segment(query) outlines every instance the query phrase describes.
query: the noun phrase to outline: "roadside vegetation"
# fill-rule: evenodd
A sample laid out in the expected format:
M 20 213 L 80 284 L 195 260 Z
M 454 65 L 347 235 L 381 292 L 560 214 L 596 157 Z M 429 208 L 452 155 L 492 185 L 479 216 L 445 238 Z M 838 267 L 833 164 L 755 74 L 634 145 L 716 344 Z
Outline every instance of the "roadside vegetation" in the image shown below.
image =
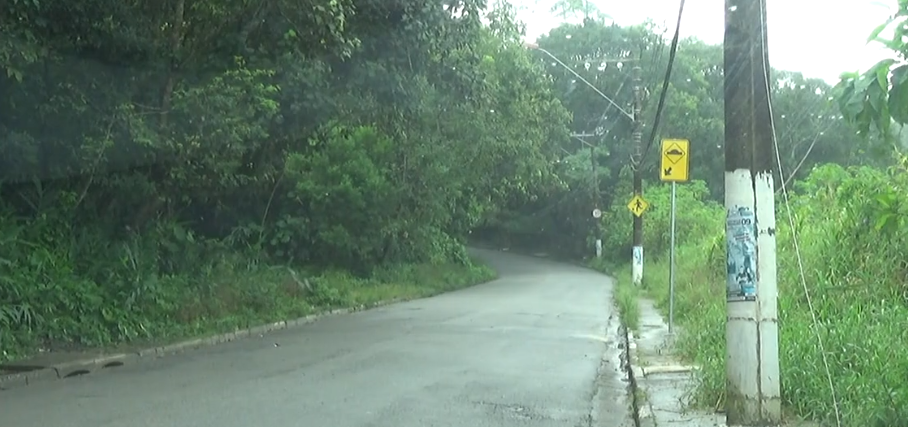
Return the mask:
M 897 350 L 908 344 L 908 302 L 906 285 L 908 236 L 908 207 L 904 193 L 908 180 L 901 127 L 908 120 L 905 63 L 885 61 L 863 75 L 844 75 L 840 85 L 824 92 L 834 96 L 852 136 L 853 145 L 862 147 L 860 166 L 845 158 L 809 166 L 807 175 L 789 181 L 789 200 L 778 189 L 777 208 L 781 368 L 783 402 L 791 413 L 821 422 L 835 422 L 833 400 L 818 338 L 822 342 L 845 425 L 902 426 L 908 418 L 908 360 Z M 682 356 L 701 367 L 691 403 L 702 408 L 721 409 L 725 401 L 725 261 L 724 210 L 721 199 L 707 196 L 702 180 L 678 185 L 675 314 L 680 333 L 677 345 Z M 591 264 L 596 268 L 617 274 L 616 301 L 629 328 L 639 327 L 638 297 L 651 298 L 667 318 L 669 299 L 668 241 L 670 204 L 669 185 L 650 181 L 645 194 L 652 207 L 645 213 L 645 276 L 642 288 L 633 287 L 627 263 L 608 270 L 600 260 Z M 625 206 L 617 205 L 605 216 L 603 235 L 607 246 L 627 258 L 631 222 Z M 785 99 L 776 94 L 776 122 L 786 122 Z M 907 49 L 902 42 L 888 43 L 903 60 Z M 892 70 L 891 87 L 881 86 L 877 76 L 886 76 Z M 782 151 L 792 135 L 782 132 L 778 137 Z M 874 141 L 884 141 L 886 149 L 874 148 Z M 711 174 L 706 181 L 721 179 L 721 175 Z M 822 137 L 818 149 L 826 150 Z M 903 7 L 901 21 L 908 14 Z
M 819 167 L 791 193 L 788 206 L 780 196 L 777 203 L 781 345 L 783 398 L 789 409 L 798 415 L 828 422 L 833 413 L 832 398 L 816 334 L 822 339 L 846 425 L 897 425 L 907 418 L 908 390 L 904 383 L 908 362 L 896 349 L 908 344 L 908 334 L 903 326 L 908 312 L 905 296 L 905 249 L 908 244 L 908 230 L 903 219 L 900 189 L 908 184 L 908 170 L 897 166 L 887 171 L 865 167 L 845 168 L 834 164 Z M 696 199 L 692 190 L 702 183 L 694 182 L 678 187 L 678 229 L 707 225 L 714 231 L 686 237 L 679 232 L 676 253 L 675 314 L 680 333 L 677 344 L 680 354 L 702 368 L 692 402 L 700 407 L 721 409 L 724 404 L 725 378 L 725 298 L 723 210 L 715 201 Z M 666 317 L 669 303 L 669 269 L 667 248 L 657 252 L 660 230 L 668 230 L 669 223 L 659 212 L 669 212 L 670 200 L 664 189 L 669 186 L 653 185 L 646 194 L 653 206 L 646 225 L 649 248 L 642 289 L 630 284 L 629 267 L 618 268 L 618 302 L 627 326 L 637 328 L 639 316 L 635 297 L 652 298 Z M 803 286 L 786 208 L 791 207 L 807 286 Z M 816 328 L 806 299 L 808 292 L 820 327 Z
M 542 67 L 524 47 L 508 5 L 471 1 L 431 8 L 416 0 L 389 3 L 381 0 L 223 2 L 78 0 L 69 2 L 11 2 L 0 10 L 0 235 L 0 361 L 26 357 L 38 351 L 130 344 L 202 334 L 339 307 L 352 307 L 389 299 L 420 297 L 485 281 L 495 273 L 469 256 L 465 244 L 470 230 L 506 209 L 561 185 L 552 168 L 557 144 L 567 140 L 570 115 L 553 92 Z
M 666 36 L 652 22 L 622 28 L 586 2 L 560 1 L 553 11 L 562 18 L 577 18 L 538 39 L 538 51 L 523 45 L 523 28 L 508 2 L 389 0 L 229 2 L 74 0 L 67 2 L 13 2 L 0 13 L 0 327 L 0 361 L 27 357 L 37 351 L 127 344 L 197 335 L 334 308 L 429 295 L 489 280 L 495 273 L 467 254 L 469 242 L 588 262 L 619 277 L 615 297 L 625 325 L 638 325 L 637 297 L 650 297 L 665 311 L 668 297 L 669 187 L 653 181 L 659 175 L 653 151 L 642 166 L 649 209 L 645 214 L 646 278 L 640 290 L 629 285 L 626 263 L 631 253 L 630 183 L 632 67 L 641 67 L 648 136 L 668 58 Z M 885 61 L 862 75 L 846 75 L 838 86 L 794 72 L 773 69 L 773 101 L 783 181 L 791 191 L 790 200 L 777 199 L 783 395 L 789 410 L 814 420 L 829 420 L 834 411 L 816 334 L 822 338 L 846 425 L 894 426 L 908 418 L 908 361 L 898 350 L 908 345 L 908 252 L 908 175 L 903 127 L 908 121 L 907 51 L 901 26 L 887 44 L 901 61 Z M 682 354 L 703 368 L 693 404 L 720 408 L 724 402 L 723 56 L 721 47 L 687 38 L 681 41 L 658 136 L 690 139 L 693 182 L 678 185 L 676 310 Z M 793 241 L 800 244 L 806 283 L 820 327 L 814 327 Z M 560 59 L 625 110 L 620 111 L 545 53 Z M 602 259 L 593 259 L 594 239 L 603 239 Z M 597 206 L 605 213 L 598 221 L 590 214 Z M 797 236 L 787 222 L 790 207 Z

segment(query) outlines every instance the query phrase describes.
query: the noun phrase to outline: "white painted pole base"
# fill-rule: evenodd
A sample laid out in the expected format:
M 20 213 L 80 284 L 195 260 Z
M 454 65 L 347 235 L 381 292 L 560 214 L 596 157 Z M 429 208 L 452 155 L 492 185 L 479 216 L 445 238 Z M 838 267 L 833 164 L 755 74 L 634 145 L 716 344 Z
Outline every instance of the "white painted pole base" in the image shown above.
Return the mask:
M 642 284 L 643 276 L 643 246 L 633 246 L 632 271 L 632 280 L 633 284 L 638 286 Z
M 596 257 L 601 259 L 603 247 L 602 246 L 602 241 L 601 239 L 597 239 L 595 243 Z
M 780 425 L 781 412 L 778 334 L 776 248 L 773 177 L 769 172 L 759 174 L 754 181 L 749 170 L 740 169 L 733 172 L 726 172 L 725 180 L 726 186 L 727 295 L 726 354 L 727 390 L 726 417 L 728 426 L 749 426 Z

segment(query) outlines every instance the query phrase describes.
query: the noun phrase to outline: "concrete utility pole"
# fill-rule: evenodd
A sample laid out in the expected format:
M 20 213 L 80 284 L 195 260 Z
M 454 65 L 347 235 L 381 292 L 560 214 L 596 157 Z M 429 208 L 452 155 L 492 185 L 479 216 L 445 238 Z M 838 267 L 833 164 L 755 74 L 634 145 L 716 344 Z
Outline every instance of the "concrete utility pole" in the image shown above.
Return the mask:
M 601 258 L 602 254 L 602 240 L 600 234 L 600 217 L 595 214 L 596 212 L 600 212 L 600 187 L 598 175 L 598 164 L 596 160 L 595 146 L 591 144 L 589 146 L 591 164 L 592 192 L 591 197 L 594 210 L 592 231 L 595 239 L 594 242 L 596 258 Z
M 638 65 L 633 68 L 633 81 L 634 101 L 633 116 L 634 122 L 633 135 L 634 153 L 632 157 L 633 179 L 633 190 L 635 195 L 642 197 L 643 190 L 642 181 L 642 168 L 641 161 L 643 153 L 642 133 L 643 129 L 642 117 L 643 93 L 641 85 L 641 69 Z M 643 220 L 642 216 L 633 215 L 633 242 L 632 265 L 632 280 L 634 285 L 641 285 L 643 278 Z
M 591 234 L 596 238 L 595 242 L 596 258 L 601 257 L 602 245 L 601 238 L 599 235 L 599 218 L 596 214 L 601 212 L 599 208 L 600 200 L 600 192 L 598 174 L 598 163 L 596 162 L 595 153 L 596 145 L 588 142 L 583 138 L 590 137 L 595 137 L 595 134 L 574 134 L 570 135 L 588 147 L 590 155 L 591 167 L 591 204 L 593 208 L 591 212 Z
M 774 201 L 774 183 L 772 171 L 774 148 L 769 83 L 769 66 L 766 48 L 766 13 L 765 0 L 725 0 L 726 13 L 724 55 L 725 85 L 725 188 L 727 259 L 727 293 L 726 354 L 727 388 L 726 418 L 728 426 L 762 426 L 779 425 L 781 421 L 780 384 L 778 336 L 776 241 Z

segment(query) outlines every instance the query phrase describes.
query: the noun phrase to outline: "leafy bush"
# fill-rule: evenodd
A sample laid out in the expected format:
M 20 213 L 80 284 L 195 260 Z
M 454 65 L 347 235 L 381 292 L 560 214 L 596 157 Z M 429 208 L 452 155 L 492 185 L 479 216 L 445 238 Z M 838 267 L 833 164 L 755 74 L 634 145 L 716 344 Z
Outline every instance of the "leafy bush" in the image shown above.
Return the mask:
M 87 24 L 97 21 L 96 5 L 85 0 L 66 2 L 16 2 L 0 13 L 0 285 L 0 358 L 18 357 L 36 349 L 119 344 L 198 333 L 330 307 L 353 305 L 386 298 L 425 295 L 475 282 L 490 274 L 468 257 L 464 244 L 468 232 L 506 207 L 536 198 L 539 188 L 557 187 L 553 151 L 568 139 L 570 114 L 553 93 L 553 83 L 521 41 L 521 30 L 508 3 L 464 2 L 456 14 L 409 0 L 389 9 L 381 0 L 345 0 L 314 8 L 312 2 L 287 2 L 279 7 L 250 8 L 249 3 L 198 3 L 192 7 L 142 2 L 110 3 L 103 28 Z M 52 30 L 44 24 L 66 15 L 73 25 Z
M 323 309 L 366 305 L 388 299 L 420 297 L 488 280 L 495 273 L 467 257 L 431 264 L 388 264 L 367 277 L 357 277 L 345 271 L 303 271 L 290 266 L 271 265 L 253 251 L 239 252 L 217 240 L 195 237 L 193 233 L 175 224 L 159 224 L 157 228 L 118 242 L 100 239 L 100 231 L 91 229 L 65 230 L 51 219 L 24 221 L 7 214 L 0 216 L 0 302 L 0 360 L 13 359 L 27 355 L 38 347 L 55 350 L 166 340 L 250 326 L 259 323 L 301 316 Z
M 721 216 L 724 212 L 723 208 L 709 198 L 709 191 L 704 181 L 693 181 L 676 187 L 676 244 L 680 246 L 701 239 L 704 234 L 714 234 L 716 230 L 720 230 L 724 221 Z M 644 229 L 644 238 L 645 258 L 654 260 L 667 254 L 670 242 L 670 216 L 671 212 L 670 195 L 671 187 L 666 185 L 645 186 L 644 198 L 651 204 L 645 214 Z M 604 214 L 601 221 L 603 229 L 603 253 L 605 258 L 620 259 L 630 259 L 632 238 L 632 214 L 626 206 L 627 200 L 618 199 Z
M 832 399 L 816 334 L 821 337 L 846 425 L 901 426 L 908 418 L 904 408 L 908 407 L 908 361 L 896 350 L 908 345 L 908 330 L 904 326 L 908 313 L 907 263 L 908 233 L 903 189 L 908 185 L 908 172 L 900 168 L 887 171 L 865 167 L 844 168 L 833 164 L 816 168 L 792 196 L 790 202 L 805 269 L 807 286 L 820 327 L 815 328 L 801 279 L 784 200 L 777 201 L 781 367 L 784 402 L 793 413 L 821 421 L 829 421 L 833 414 Z M 675 311 L 681 331 L 678 347 L 684 355 L 703 367 L 693 403 L 701 406 L 720 407 L 724 404 L 725 362 L 724 236 L 722 211 L 711 202 L 687 203 L 691 215 L 679 216 L 678 228 L 699 227 L 700 232 L 678 241 Z M 647 259 L 645 288 L 663 310 L 668 308 L 668 260 L 650 255 Z M 666 226 L 658 212 L 669 203 L 665 190 L 650 189 L 647 193 L 655 214 L 646 218 L 656 226 Z

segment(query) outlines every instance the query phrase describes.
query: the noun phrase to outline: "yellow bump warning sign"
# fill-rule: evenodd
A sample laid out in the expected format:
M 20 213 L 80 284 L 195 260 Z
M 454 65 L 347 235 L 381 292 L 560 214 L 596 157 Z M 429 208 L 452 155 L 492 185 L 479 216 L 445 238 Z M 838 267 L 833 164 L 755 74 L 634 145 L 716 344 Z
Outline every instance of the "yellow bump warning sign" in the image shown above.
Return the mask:
M 689 151 L 689 141 L 682 139 L 664 139 L 662 143 L 660 173 L 661 180 L 665 182 L 685 182 L 689 180 L 689 166 L 690 162 Z

